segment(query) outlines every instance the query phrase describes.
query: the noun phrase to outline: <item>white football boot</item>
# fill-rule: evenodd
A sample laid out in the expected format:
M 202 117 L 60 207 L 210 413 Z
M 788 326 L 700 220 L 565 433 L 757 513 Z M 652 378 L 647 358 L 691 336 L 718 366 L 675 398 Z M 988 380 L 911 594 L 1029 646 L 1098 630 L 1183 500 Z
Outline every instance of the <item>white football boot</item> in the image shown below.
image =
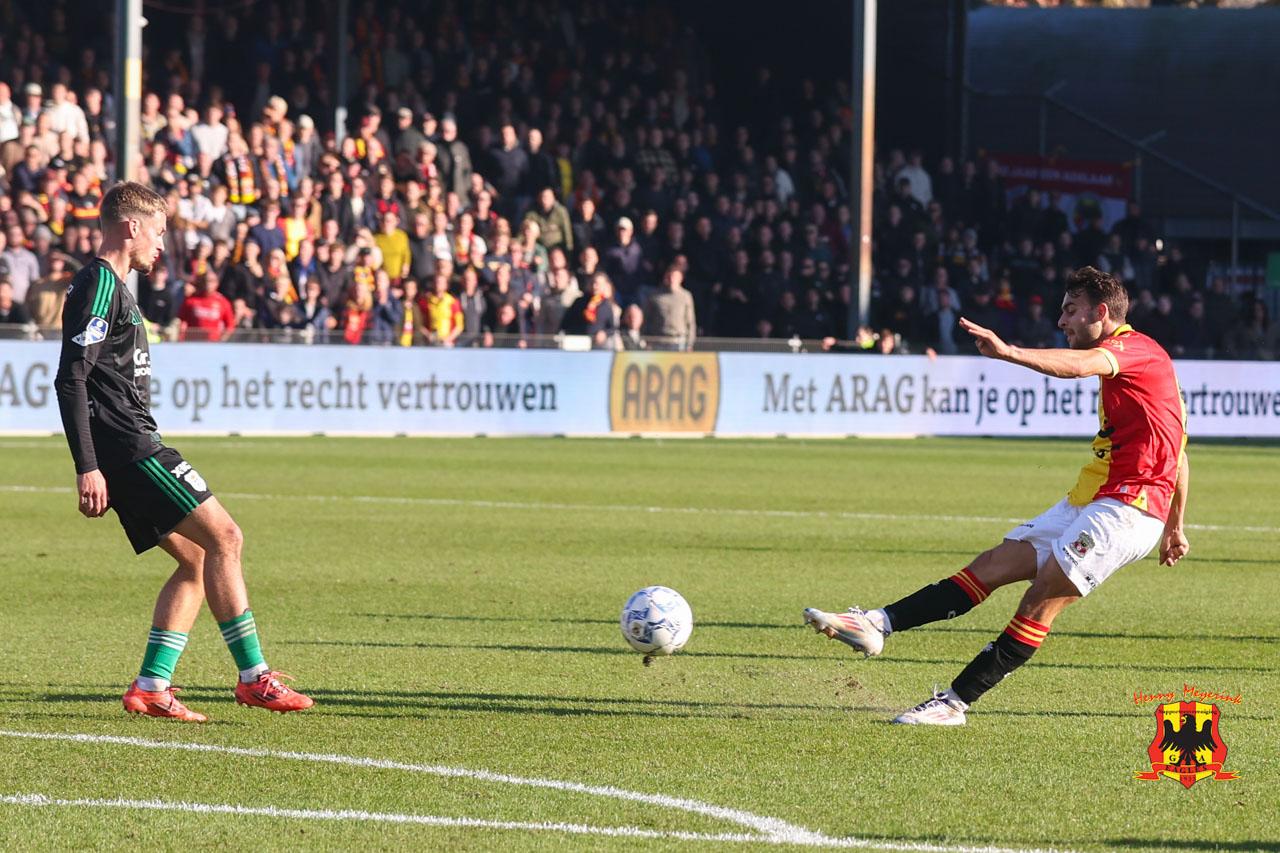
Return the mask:
M 891 722 L 895 723 L 919 725 L 960 726 L 966 723 L 965 711 L 970 707 L 955 695 L 950 688 L 939 693 L 935 684 L 933 698 L 924 702 L 901 714 Z
M 808 607 L 803 614 L 805 624 L 812 626 L 817 632 L 838 640 L 864 653 L 865 658 L 877 655 L 882 651 L 886 634 L 870 620 L 867 611 L 851 606 L 846 613 L 831 613 Z

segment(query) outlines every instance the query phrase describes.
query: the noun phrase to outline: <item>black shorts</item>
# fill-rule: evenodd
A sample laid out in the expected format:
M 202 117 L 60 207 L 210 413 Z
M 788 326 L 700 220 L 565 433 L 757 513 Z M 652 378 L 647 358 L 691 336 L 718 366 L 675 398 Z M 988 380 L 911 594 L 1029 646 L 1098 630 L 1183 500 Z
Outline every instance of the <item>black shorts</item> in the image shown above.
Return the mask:
M 140 554 L 154 546 L 189 514 L 212 495 L 202 477 L 173 448 L 164 447 L 150 457 L 103 474 L 107 483 L 109 505 L 116 513 L 136 553 Z

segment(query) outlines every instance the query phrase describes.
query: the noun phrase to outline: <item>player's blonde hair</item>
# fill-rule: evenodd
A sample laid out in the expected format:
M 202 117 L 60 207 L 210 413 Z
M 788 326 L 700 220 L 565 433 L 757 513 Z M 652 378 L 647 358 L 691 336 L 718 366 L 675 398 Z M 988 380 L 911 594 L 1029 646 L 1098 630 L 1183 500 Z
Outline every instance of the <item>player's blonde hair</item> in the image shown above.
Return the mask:
M 168 208 L 166 200 L 152 189 L 138 182 L 129 181 L 116 184 L 106 193 L 100 206 L 100 216 L 104 226 L 119 224 L 128 220 L 147 217 L 155 215 L 167 216 Z

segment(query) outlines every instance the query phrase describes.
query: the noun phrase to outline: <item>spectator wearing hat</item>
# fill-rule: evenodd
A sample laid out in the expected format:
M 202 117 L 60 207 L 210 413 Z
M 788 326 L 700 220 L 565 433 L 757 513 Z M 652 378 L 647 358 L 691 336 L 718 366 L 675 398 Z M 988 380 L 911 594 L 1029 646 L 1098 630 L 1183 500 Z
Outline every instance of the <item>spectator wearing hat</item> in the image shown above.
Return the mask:
M 43 87 L 37 82 L 28 82 L 23 89 L 24 101 L 21 112 L 23 120 L 35 122 L 43 110 Z
M 619 306 L 624 306 L 637 303 L 640 297 L 640 291 L 645 283 L 643 270 L 644 258 L 641 247 L 634 239 L 634 225 L 630 217 L 622 216 L 616 224 L 617 243 L 605 252 L 603 266 L 613 284 Z
M 393 156 L 398 157 L 402 154 L 406 154 L 411 157 L 416 157 L 419 147 L 428 141 L 426 134 L 414 124 L 414 111 L 408 107 L 400 107 L 396 114 L 397 120 L 396 129 L 393 135 L 392 148 Z

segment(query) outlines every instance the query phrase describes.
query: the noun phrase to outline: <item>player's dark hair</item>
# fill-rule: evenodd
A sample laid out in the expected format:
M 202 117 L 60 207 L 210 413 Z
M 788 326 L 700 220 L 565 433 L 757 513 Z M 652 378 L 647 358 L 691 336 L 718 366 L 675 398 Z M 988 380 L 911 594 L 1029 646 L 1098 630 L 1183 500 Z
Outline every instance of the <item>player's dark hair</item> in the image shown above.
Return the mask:
M 104 225 L 117 224 L 136 218 L 148 217 L 157 214 L 165 217 L 168 212 L 167 202 L 164 198 L 148 187 L 140 183 L 131 181 L 118 183 L 107 191 L 100 206 L 100 216 Z
M 1066 280 L 1066 293 L 1074 297 L 1085 296 L 1093 308 L 1103 303 L 1107 305 L 1110 317 L 1118 322 L 1123 323 L 1126 319 L 1129 301 L 1125 288 L 1115 277 L 1090 266 L 1085 266 L 1072 273 Z

